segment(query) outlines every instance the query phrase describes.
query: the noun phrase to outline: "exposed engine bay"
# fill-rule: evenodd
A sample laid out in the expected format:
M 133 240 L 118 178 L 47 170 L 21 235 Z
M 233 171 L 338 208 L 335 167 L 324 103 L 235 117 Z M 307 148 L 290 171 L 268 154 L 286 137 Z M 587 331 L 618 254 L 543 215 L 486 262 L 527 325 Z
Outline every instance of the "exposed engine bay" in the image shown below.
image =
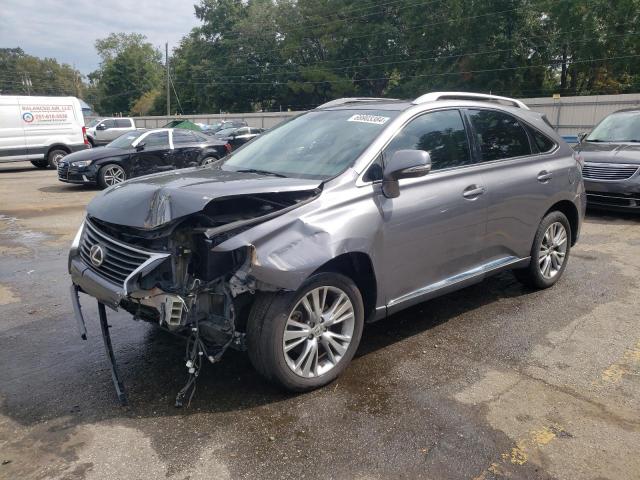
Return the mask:
M 146 229 L 113 224 L 88 215 L 77 246 L 77 255 L 93 273 L 113 284 L 122 283 L 124 288 L 115 305 L 105 301 L 108 307 L 122 308 L 138 319 L 153 323 L 187 340 L 185 362 L 189 375 L 187 383 L 176 397 L 176 407 L 189 403 L 195 391 L 196 381 L 204 361 L 217 362 L 228 347 L 244 350 L 246 321 L 256 290 L 278 290 L 278 287 L 262 284 L 251 277 L 251 267 L 256 252 L 252 244 L 227 252 L 215 252 L 214 248 L 229 238 L 255 225 L 293 209 L 315 198 L 321 190 L 309 190 L 230 196 L 211 200 L 200 212 L 173 220 L 153 229 Z M 112 365 L 114 383 L 122 388 L 117 376 L 107 328 L 103 326 L 103 334 Z M 101 300 L 99 296 L 90 291 L 74 276 L 75 291 L 83 291 Z M 73 276 L 73 248 L 69 266 Z M 81 310 L 78 303 L 76 314 Z

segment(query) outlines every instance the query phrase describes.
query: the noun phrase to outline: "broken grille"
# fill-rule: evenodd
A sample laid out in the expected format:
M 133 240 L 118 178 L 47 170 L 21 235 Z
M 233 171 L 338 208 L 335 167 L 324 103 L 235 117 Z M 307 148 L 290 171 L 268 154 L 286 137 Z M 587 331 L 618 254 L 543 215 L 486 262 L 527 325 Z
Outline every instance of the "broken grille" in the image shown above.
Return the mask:
M 87 220 L 80 245 L 80 254 L 85 263 L 94 271 L 106 279 L 120 285 L 124 285 L 126 279 L 138 268 L 151 258 L 152 254 L 115 240 L 101 232 Z M 96 245 L 100 246 L 102 250 L 102 262 L 98 265 L 92 261 L 91 254 L 91 249 Z

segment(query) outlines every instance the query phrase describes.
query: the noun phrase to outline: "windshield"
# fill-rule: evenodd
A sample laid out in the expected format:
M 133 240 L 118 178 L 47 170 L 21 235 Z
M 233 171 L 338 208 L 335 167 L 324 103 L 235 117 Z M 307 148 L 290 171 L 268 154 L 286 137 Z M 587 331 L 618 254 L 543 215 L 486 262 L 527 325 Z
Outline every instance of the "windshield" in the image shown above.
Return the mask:
M 145 132 L 143 129 L 138 131 L 132 131 L 122 135 L 105 146 L 108 148 L 129 149 L 133 141 Z
M 640 142 L 640 112 L 620 112 L 608 116 L 599 124 L 593 130 L 586 140 L 594 142 Z
M 326 179 L 336 176 L 354 163 L 357 158 L 399 111 L 359 110 L 322 110 L 309 112 L 293 119 L 265 133 L 230 156 L 222 168 L 226 170 L 260 170 L 290 177 L 317 179 Z
M 86 126 L 88 128 L 90 128 L 95 126 L 102 120 L 98 119 L 93 119 L 95 120 L 91 120 Z

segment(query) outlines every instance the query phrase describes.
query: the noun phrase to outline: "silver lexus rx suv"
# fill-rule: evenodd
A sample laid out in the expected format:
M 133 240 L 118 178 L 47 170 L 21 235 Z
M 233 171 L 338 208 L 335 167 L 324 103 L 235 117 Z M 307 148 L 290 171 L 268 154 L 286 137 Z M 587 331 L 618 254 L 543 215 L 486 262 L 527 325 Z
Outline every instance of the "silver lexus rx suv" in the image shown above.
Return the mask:
M 412 101 L 371 98 L 348 98 L 332 101 L 279 125 L 215 164 L 151 175 L 115 185 L 94 197 L 69 253 L 73 305 L 83 337 L 86 333 L 78 292 L 97 298 L 102 331 L 120 399 L 125 400 L 111 348 L 105 306 L 123 310 L 186 338 L 188 381 L 176 400 L 178 405 L 187 398 L 205 361 L 217 362 L 228 347 L 246 350 L 255 368 L 266 378 L 294 392 L 314 389 L 334 380 L 348 365 L 358 347 L 364 325 L 431 298 L 474 283 L 510 268 L 520 280 L 532 288 L 549 288 L 562 276 L 582 223 L 586 201 L 579 158 L 540 115 L 518 100 L 488 95 L 448 92 L 427 94 Z

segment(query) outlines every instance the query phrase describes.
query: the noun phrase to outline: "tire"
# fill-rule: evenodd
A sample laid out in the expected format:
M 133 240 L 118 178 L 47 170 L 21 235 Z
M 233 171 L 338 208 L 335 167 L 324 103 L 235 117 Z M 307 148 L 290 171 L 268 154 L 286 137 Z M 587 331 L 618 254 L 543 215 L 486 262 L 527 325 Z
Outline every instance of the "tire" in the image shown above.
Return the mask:
M 564 214 L 556 210 L 546 215 L 542 220 L 536 232 L 531 251 L 531 261 L 528 267 L 513 271 L 518 280 L 527 286 L 536 289 L 543 289 L 551 287 L 559 280 L 567 266 L 570 254 L 572 233 L 570 223 Z M 556 264 L 561 259 L 561 265 Z M 544 256 L 545 251 L 550 253 Z M 553 228 L 555 228 L 555 237 Z
M 96 146 L 95 143 L 94 139 L 91 137 L 87 137 L 88 143 L 89 141 L 90 148 L 94 148 Z
M 32 160 L 31 163 L 36 167 L 40 169 L 45 169 L 49 167 L 49 162 L 50 161 L 42 159 L 44 160 Z
M 57 169 L 59 160 L 60 160 L 69 153 L 64 150 L 60 149 L 54 149 L 49 152 L 47 159 L 48 161 L 48 166 L 53 169 Z
M 124 182 L 127 178 L 127 174 L 123 167 L 117 164 L 113 163 L 102 166 L 99 171 L 97 177 L 98 184 L 102 189 Z
M 309 391 L 323 386 L 335 380 L 347 367 L 358 348 L 364 323 L 364 309 L 361 294 L 351 278 L 335 273 L 320 273 L 309 278 L 296 292 L 276 293 L 259 293 L 251 309 L 247 325 L 247 342 L 249 357 L 255 369 L 268 380 L 290 391 L 299 392 Z M 314 305 L 312 292 L 319 292 L 318 298 L 322 304 L 323 289 L 325 298 L 322 321 L 315 322 L 319 317 L 312 317 L 302 304 L 306 297 L 310 296 L 309 304 Z M 304 356 L 305 352 L 312 352 L 315 344 L 317 353 Z M 333 308 L 339 315 L 331 316 L 329 311 Z M 289 340 L 284 340 L 285 331 L 288 332 Z M 295 370 L 296 362 L 301 362 L 299 368 Z M 343 319 L 335 324 L 330 320 Z M 349 343 L 345 343 L 346 337 L 350 337 Z M 305 325 L 306 330 L 298 326 Z M 285 352 L 285 341 L 288 348 Z
M 219 158 L 215 156 L 211 155 L 207 155 L 201 162 L 200 165 L 202 166 L 211 164 L 219 160 Z

